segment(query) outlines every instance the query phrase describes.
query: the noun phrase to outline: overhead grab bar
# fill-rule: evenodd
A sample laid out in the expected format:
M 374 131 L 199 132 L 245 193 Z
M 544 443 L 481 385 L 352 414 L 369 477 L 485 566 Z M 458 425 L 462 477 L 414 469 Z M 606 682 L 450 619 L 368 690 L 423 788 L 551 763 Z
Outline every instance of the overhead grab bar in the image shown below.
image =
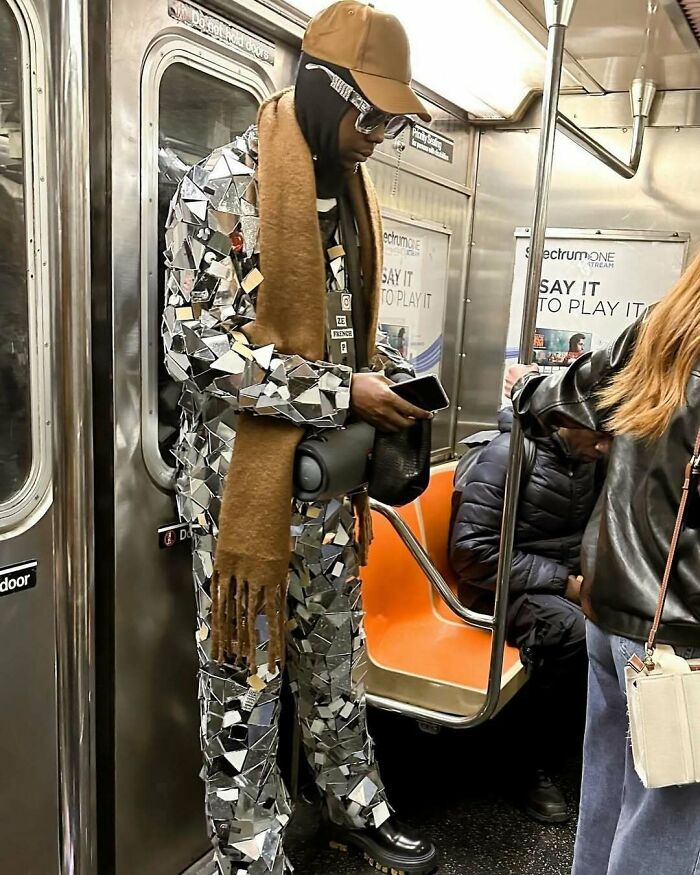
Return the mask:
M 370 498 L 370 508 L 385 517 L 391 524 L 430 582 L 433 587 L 450 609 L 454 613 L 467 624 L 489 630 L 494 628 L 494 619 L 492 615 L 482 614 L 472 611 L 461 604 L 452 591 L 449 585 L 435 567 L 428 554 L 400 515 L 391 507 Z
M 632 179 L 637 173 L 640 163 L 644 139 L 650 112 L 652 108 L 657 90 L 654 81 L 638 79 L 633 82 L 630 90 L 633 118 L 633 129 L 629 163 L 625 163 L 561 112 L 557 112 L 557 126 L 566 136 L 623 178 Z
M 633 127 L 629 162 L 625 163 L 561 112 L 557 112 L 557 127 L 570 139 L 609 168 L 625 179 L 633 179 L 639 168 L 645 135 L 657 90 L 654 78 L 654 68 L 657 56 L 656 45 L 658 26 L 659 0 L 647 0 L 647 15 L 643 43 L 636 75 L 631 85 L 630 93 Z

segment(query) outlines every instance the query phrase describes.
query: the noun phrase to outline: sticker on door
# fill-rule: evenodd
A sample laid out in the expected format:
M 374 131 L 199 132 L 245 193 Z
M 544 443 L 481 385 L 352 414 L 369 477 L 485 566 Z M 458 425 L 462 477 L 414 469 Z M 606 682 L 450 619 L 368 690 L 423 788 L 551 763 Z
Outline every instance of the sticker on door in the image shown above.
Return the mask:
M 35 587 L 37 582 L 37 575 L 38 561 L 32 560 L 23 563 L 5 567 L 0 569 L 0 597 L 15 594 Z

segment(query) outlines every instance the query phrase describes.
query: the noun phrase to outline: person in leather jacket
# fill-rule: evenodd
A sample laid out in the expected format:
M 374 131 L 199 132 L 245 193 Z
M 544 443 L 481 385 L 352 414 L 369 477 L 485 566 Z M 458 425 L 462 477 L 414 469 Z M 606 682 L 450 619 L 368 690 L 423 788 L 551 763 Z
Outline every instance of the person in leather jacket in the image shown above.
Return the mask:
M 700 422 L 700 261 L 697 257 L 674 289 L 606 348 L 582 356 L 563 373 L 548 376 L 526 373 L 512 390 L 513 405 L 527 435 L 545 436 L 561 425 L 614 434 L 607 477 L 600 503 L 585 534 L 582 556 L 583 586 L 582 601 L 588 620 L 589 687 L 582 794 L 573 875 L 696 875 L 700 861 L 700 784 L 647 791 L 635 771 L 627 739 L 628 725 L 623 669 L 631 655 L 644 656 L 678 510 L 686 466 L 692 456 Z M 671 645 L 686 659 L 700 654 L 700 548 L 697 483 L 692 483 L 688 521 L 682 533 L 657 642 Z M 510 374 L 511 381 L 527 368 L 518 365 Z

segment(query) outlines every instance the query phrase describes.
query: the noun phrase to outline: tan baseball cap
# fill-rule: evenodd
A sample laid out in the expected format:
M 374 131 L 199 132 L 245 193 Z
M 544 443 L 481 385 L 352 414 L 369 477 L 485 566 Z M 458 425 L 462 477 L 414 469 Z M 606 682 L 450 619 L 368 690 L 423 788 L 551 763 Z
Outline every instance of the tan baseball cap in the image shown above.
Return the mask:
M 310 21 L 303 40 L 302 49 L 307 54 L 348 69 L 364 94 L 373 105 L 384 112 L 399 115 L 417 115 L 427 123 L 432 117 L 410 86 L 411 78 L 410 49 L 406 32 L 398 18 L 357 0 L 340 0 L 318 14 Z

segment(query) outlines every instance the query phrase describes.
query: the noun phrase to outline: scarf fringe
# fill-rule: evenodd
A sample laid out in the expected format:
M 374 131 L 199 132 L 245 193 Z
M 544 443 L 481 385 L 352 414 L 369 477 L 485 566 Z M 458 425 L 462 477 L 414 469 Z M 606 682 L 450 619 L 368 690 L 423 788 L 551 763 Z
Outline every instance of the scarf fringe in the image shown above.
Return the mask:
M 256 623 L 258 615 L 264 614 L 268 624 L 267 665 L 269 670 L 274 671 L 277 665 L 283 666 L 285 653 L 284 640 L 286 622 L 287 572 L 286 567 L 282 576 L 270 579 L 264 574 L 238 574 L 220 569 L 215 570 L 211 585 L 212 611 L 212 644 L 211 659 L 219 663 L 247 661 L 251 675 L 258 669 L 257 650 L 260 644 Z
M 235 570 L 235 564 L 218 562 L 211 583 L 212 646 L 211 659 L 221 664 L 228 661 L 247 660 L 251 673 L 257 672 L 257 649 L 259 645 L 256 623 L 258 615 L 265 614 L 268 627 L 267 661 L 269 670 L 274 671 L 276 665 L 284 666 L 285 646 L 287 587 L 287 569 L 268 568 L 266 573 L 261 560 L 250 560 L 250 570 Z M 356 519 L 356 533 L 359 563 L 362 568 L 368 564 L 369 550 L 374 536 L 368 493 L 359 493 L 352 501 Z
M 373 526 L 369 498 L 367 492 L 363 492 L 353 497 L 353 507 L 356 519 L 356 532 L 358 551 L 358 559 L 361 567 L 366 567 L 369 560 L 369 552 L 373 539 Z

